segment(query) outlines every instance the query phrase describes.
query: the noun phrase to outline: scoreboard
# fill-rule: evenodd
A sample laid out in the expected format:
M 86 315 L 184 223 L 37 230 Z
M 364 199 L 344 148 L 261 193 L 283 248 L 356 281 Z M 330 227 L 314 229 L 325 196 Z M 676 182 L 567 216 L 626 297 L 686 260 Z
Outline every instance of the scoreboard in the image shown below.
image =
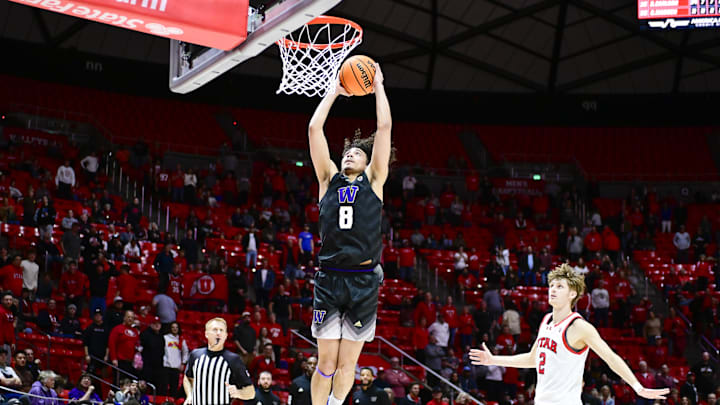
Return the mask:
M 638 0 L 638 19 L 646 20 L 648 27 L 664 29 L 685 28 L 720 27 L 720 0 Z

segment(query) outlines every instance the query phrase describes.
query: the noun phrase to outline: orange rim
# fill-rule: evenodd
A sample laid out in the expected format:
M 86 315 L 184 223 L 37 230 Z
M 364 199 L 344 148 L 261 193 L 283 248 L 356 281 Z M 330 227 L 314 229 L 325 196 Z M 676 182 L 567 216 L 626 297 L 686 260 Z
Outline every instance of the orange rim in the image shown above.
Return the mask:
M 343 18 L 323 15 L 317 17 L 306 24 L 307 25 L 320 25 L 324 24 L 349 25 L 356 30 L 356 35 L 352 38 L 346 41 L 334 44 L 312 44 L 304 42 L 294 41 L 284 38 L 277 41 L 278 44 L 287 48 L 298 49 L 305 49 L 309 48 L 320 49 L 324 49 L 328 48 L 335 49 L 340 49 L 354 44 L 362 39 L 363 31 L 360 25 L 353 21 Z

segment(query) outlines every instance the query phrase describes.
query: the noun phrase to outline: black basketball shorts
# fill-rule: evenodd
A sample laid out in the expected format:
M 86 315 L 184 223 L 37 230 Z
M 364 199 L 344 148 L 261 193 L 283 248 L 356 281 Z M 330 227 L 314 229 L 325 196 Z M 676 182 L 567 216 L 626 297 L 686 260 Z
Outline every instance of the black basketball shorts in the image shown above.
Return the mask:
M 312 333 L 315 338 L 322 339 L 345 339 L 355 341 L 373 341 L 375 333 L 378 303 L 378 292 L 383 280 L 383 268 L 378 264 L 372 271 L 362 272 L 346 272 L 322 269 L 315 274 L 315 281 L 313 306 Z

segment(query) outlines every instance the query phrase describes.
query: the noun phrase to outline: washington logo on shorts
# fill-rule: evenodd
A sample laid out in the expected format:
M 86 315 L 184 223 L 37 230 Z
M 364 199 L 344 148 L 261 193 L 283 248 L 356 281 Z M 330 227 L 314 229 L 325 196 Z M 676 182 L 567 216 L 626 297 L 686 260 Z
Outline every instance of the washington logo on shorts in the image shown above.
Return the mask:
M 313 323 L 318 324 L 322 324 L 324 320 L 325 316 L 327 312 L 326 310 L 313 310 Z

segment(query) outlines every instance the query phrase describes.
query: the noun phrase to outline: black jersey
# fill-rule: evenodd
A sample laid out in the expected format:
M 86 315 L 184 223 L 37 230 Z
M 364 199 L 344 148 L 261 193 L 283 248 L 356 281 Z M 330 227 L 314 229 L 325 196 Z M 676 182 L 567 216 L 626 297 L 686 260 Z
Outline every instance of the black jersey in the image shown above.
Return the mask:
M 364 269 L 372 270 L 375 265 L 379 263 L 382 249 L 381 231 L 382 209 L 382 202 L 374 192 L 368 179 L 364 172 L 351 182 L 340 172 L 332 177 L 325 195 L 320 202 L 319 228 L 322 241 L 322 246 L 319 253 L 320 268 L 347 270 Z M 359 264 L 371 259 L 371 263 L 361 266 Z

